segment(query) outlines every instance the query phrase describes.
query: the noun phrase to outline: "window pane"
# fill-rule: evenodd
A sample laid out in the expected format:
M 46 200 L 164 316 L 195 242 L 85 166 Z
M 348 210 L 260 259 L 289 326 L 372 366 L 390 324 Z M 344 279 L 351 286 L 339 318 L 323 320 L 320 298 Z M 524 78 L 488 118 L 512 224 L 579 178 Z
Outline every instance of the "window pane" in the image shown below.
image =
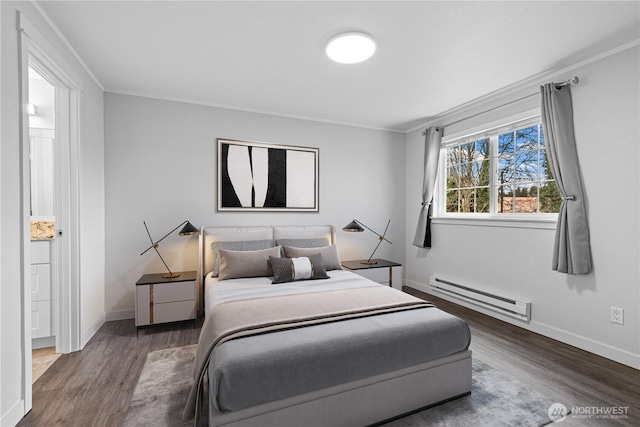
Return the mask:
M 459 193 L 460 200 L 459 201 L 459 212 L 470 213 L 468 212 L 473 212 L 474 189 L 470 188 L 461 189 Z
M 537 213 L 537 197 L 525 196 L 517 196 L 513 198 L 513 202 L 515 205 L 515 213 Z
M 524 150 L 536 150 L 538 147 L 538 125 L 533 126 L 522 129 L 516 131 L 516 152 Z
M 460 166 L 460 175 L 459 179 L 461 188 L 467 188 L 473 186 L 472 179 L 473 176 L 472 171 L 472 163 L 466 163 Z
M 448 147 L 446 155 L 446 178 L 443 190 L 446 196 L 446 212 L 459 213 L 549 213 L 558 211 L 562 199 L 555 185 L 551 168 L 547 157 L 542 124 L 538 123 L 514 131 L 487 133 L 488 137 L 467 140 L 458 145 Z M 489 201 L 494 199 L 494 207 Z M 489 184 L 495 180 L 493 187 Z
M 540 150 L 540 181 L 547 180 L 554 180 L 553 175 L 550 164 L 548 159 L 546 150 L 542 149 L 544 150 Z
M 449 167 L 447 170 L 447 189 L 458 188 L 459 186 L 459 175 L 458 171 L 456 167 Z
M 486 187 L 476 189 L 476 212 L 485 213 L 490 213 L 490 202 L 489 189 L 490 188 Z
M 497 205 L 496 212 L 501 213 L 511 213 L 514 211 L 513 202 L 513 188 L 509 185 L 506 185 L 498 187 L 497 201 Z
M 516 154 L 515 177 L 516 181 L 521 182 L 537 181 L 538 177 L 538 150 L 534 151 L 521 151 Z
M 489 184 L 490 170 L 490 164 L 488 159 L 484 160 L 485 161 L 475 162 L 472 166 L 472 181 L 474 186 L 484 186 Z
M 450 165 L 454 165 L 459 163 L 460 161 L 460 150 L 458 146 L 454 147 L 452 147 L 447 150 L 447 163 Z
M 498 148 L 497 152 L 499 157 L 504 158 L 510 158 L 514 151 L 514 136 L 513 132 L 503 134 L 499 135 L 498 142 Z
M 554 181 L 549 181 L 542 183 L 539 191 L 540 203 L 540 213 L 555 213 L 559 212 L 561 201 L 562 203 L 562 197 Z
M 472 143 L 466 143 L 461 145 L 460 144 L 459 152 L 460 150 L 459 158 L 459 162 L 461 163 L 465 163 L 469 161 L 471 156 L 470 154 L 473 150 L 474 148 L 474 144 Z
M 484 139 L 480 139 L 475 142 L 475 150 L 477 154 L 476 160 L 484 160 L 489 158 L 490 154 L 490 139 L 486 138 Z
M 511 182 L 515 177 L 514 169 L 513 165 L 509 162 L 501 160 L 500 159 L 498 163 L 497 184 L 502 184 Z
M 511 182 L 515 177 L 515 169 L 514 167 L 515 163 L 513 139 L 514 135 L 513 132 L 510 132 L 499 135 L 498 140 L 498 144 L 497 175 L 497 183 L 500 184 Z
M 462 165 L 460 169 L 460 175 L 459 180 L 461 188 L 467 188 L 479 186 L 482 181 L 486 181 L 484 185 L 488 185 L 489 171 L 488 161 L 484 162 L 472 162 Z
M 459 190 L 453 190 L 451 191 L 447 191 L 446 194 L 446 212 L 454 212 L 452 213 L 458 212 L 458 208 Z
M 489 152 L 489 140 L 487 139 L 478 140 L 469 142 L 450 148 L 453 159 L 449 162 L 462 163 L 482 160 L 488 156 Z

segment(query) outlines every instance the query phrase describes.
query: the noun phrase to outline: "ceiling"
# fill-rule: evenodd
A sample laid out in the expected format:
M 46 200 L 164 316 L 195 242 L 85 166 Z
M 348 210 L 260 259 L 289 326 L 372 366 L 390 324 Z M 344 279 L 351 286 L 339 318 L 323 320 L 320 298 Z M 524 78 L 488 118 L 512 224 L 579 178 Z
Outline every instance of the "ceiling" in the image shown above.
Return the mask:
M 604 1 L 535 2 L 389 1 L 367 2 L 326 1 L 254 2 L 204 1 L 39 1 L 38 5 L 58 28 L 106 91 L 177 100 L 251 111 L 406 132 L 438 114 L 541 73 L 562 68 L 640 38 L 640 3 Z M 377 40 L 377 52 L 369 61 L 353 65 L 335 64 L 324 55 L 324 45 L 334 34 L 362 30 Z

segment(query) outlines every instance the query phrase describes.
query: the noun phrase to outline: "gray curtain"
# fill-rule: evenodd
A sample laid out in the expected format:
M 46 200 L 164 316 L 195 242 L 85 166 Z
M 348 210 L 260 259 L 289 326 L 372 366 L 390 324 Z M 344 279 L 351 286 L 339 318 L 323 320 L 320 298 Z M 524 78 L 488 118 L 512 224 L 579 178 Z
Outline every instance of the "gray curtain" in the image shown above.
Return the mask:
M 431 225 L 432 205 L 433 197 L 437 174 L 443 129 L 431 127 L 425 131 L 424 172 L 422 192 L 422 205 L 420 211 L 416 230 L 413 245 L 422 248 L 431 248 Z
M 561 204 L 557 222 L 552 267 L 555 271 L 571 274 L 586 274 L 591 271 L 592 263 L 588 225 L 574 131 L 571 91 L 569 85 L 557 87 L 555 82 L 541 86 L 541 112 L 547 148 L 547 154 L 556 184 L 564 199 Z

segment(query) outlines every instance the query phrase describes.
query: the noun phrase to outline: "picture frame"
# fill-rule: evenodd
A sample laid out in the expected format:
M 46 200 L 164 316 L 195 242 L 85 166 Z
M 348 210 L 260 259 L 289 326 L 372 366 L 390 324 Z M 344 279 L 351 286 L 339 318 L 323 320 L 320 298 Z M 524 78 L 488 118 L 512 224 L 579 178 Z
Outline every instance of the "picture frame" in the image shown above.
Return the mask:
M 278 212 L 319 212 L 319 149 L 315 148 L 230 139 L 217 138 L 217 210 L 241 212 L 251 211 Z

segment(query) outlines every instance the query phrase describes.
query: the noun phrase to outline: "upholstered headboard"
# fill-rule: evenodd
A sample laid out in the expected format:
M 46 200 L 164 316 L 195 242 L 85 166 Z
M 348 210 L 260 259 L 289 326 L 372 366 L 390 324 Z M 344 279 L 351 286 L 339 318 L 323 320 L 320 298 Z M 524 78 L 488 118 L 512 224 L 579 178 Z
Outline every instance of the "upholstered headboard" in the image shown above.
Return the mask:
M 211 244 L 215 242 L 230 241 L 272 240 L 277 241 L 283 239 L 309 239 L 326 238 L 332 244 L 336 244 L 336 239 L 334 227 L 330 225 L 321 225 L 317 226 L 263 226 L 241 227 L 202 227 L 200 239 L 200 273 L 202 278 L 214 268 L 213 252 Z

